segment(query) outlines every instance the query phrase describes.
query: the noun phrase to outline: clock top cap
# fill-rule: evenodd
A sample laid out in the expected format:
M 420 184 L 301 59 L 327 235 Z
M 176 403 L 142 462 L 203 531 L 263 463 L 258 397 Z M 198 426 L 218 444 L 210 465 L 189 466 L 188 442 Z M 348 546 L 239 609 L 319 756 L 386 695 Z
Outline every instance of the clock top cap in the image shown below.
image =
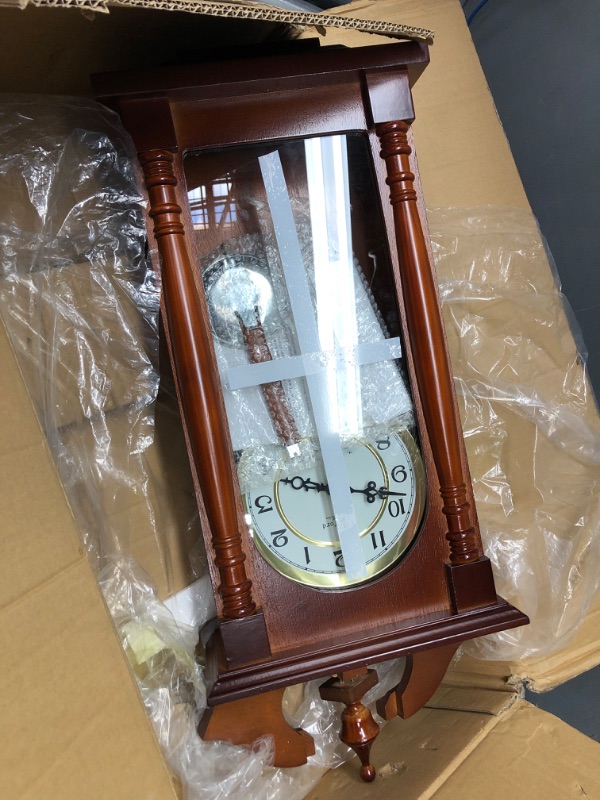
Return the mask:
M 220 92 L 227 85 L 234 92 L 236 85 L 244 85 L 244 93 L 273 90 L 273 80 L 280 82 L 278 88 L 290 88 L 297 84 L 326 80 L 327 75 L 368 71 L 384 71 L 406 68 L 412 87 L 429 62 L 429 50 L 426 43 L 411 41 L 354 48 L 319 46 L 317 40 L 288 43 L 284 53 L 279 46 L 274 51 L 267 47 L 253 48 L 242 58 L 229 59 L 221 53 L 213 53 L 214 59 L 207 63 L 114 73 L 101 73 L 91 77 L 95 97 L 108 106 L 115 105 L 117 98 L 137 99 L 152 96 L 184 97 L 200 94 L 206 97 L 211 96 L 210 87 L 220 87 Z

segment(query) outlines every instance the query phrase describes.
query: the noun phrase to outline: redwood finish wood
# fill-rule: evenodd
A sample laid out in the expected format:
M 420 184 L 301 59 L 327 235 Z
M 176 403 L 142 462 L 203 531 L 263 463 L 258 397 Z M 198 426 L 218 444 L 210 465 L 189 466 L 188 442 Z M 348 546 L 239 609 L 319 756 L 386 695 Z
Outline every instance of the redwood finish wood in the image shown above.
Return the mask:
M 446 564 L 446 570 L 448 585 L 453 606 L 458 612 L 464 612 L 482 607 L 486 605 L 493 605 L 496 601 L 496 595 L 490 590 L 493 585 L 493 577 L 491 563 L 487 557 L 482 556 L 475 562 L 468 562 L 469 568 L 463 563 Z
M 212 686 L 208 703 L 213 705 L 250 695 L 259 686 L 266 690 L 310 680 L 371 664 L 375 664 L 412 653 L 437 647 L 442 644 L 459 644 L 463 641 L 525 624 L 527 617 L 499 597 L 496 605 L 463 613 L 450 612 L 424 615 L 407 622 L 357 629 L 354 637 L 336 637 L 333 629 L 328 640 L 321 640 L 315 645 L 277 653 L 269 660 L 227 669 L 217 648 L 208 648 L 209 674 Z
M 251 662 L 269 660 L 272 655 L 265 622 L 264 615 L 261 609 L 257 609 L 253 614 L 236 619 L 221 617 L 217 635 L 220 640 L 219 652 L 221 652 L 224 663 L 227 669 L 231 669 L 245 665 Z
M 436 286 L 418 207 L 418 175 L 409 142 L 413 111 L 410 88 L 428 61 L 427 47 L 412 42 L 347 50 L 334 48 L 168 70 L 139 75 L 101 76 L 95 83 L 99 98 L 119 111 L 135 142 L 145 173 L 161 260 L 164 314 L 192 463 L 198 478 L 197 499 L 205 531 L 220 618 L 206 645 L 209 708 L 200 726 L 201 735 L 249 744 L 266 731 L 274 736 L 278 763 L 301 764 L 311 749 L 303 737 L 281 722 L 281 695 L 285 687 L 305 680 L 341 676 L 328 684 L 348 698 L 343 734 L 361 754 L 364 779 L 374 777 L 369 752 L 376 731 L 349 684 L 362 681 L 367 667 L 404 655 L 410 663 L 401 683 L 379 703 L 385 716 L 410 714 L 431 696 L 459 642 L 528 622 L 523 614 L 496 595 L 490 563 L 483 555 L 446 350 Z M 380 196 L 378 208 L 361 208 L 359 198 L 353 198 L 353 224 L 376 216 L 388 244 L 384 267 L 367 278 L 382 311 L 395 315 L 417 419 L 419 444 L 425 466 L 428 502 L 418 535 L 402 559 L 372 581 L 339 591 L 317 589 L 290 580 L 271 567 L 256 549 L 246 524 L 236 477 L 199 269 L 221 243 L 222 232 L 215 227 L 195 233 L 188 208 L 184 173 L 195 187 L 241 167 L 256 157 L 255 143 L 265 152 L 281 141 L 348 131 L 362 135 Z M 262 388 L 279 436 L 287 444 L 299 440 L 281 385 L 274 383 Z M 245 331 L 245 342 L 252 362 L 271 358 L 260 325 Z M 369 230 L 363 230 L 353 245 L 362 261 L 369 250 Z M 287 180 L 302 180 L 292 171 Z

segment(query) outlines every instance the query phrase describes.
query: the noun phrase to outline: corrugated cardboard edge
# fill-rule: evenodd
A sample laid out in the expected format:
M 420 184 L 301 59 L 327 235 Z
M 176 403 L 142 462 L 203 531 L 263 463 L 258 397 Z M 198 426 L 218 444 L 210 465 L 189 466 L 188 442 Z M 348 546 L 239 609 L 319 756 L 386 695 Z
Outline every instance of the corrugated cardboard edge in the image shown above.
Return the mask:
M 524 688 L 540 693 L 548 691 L 595 667 L 600 664 L 600 641 L 598 637 L 600 629 L 600 597 L 566 645 L 555 652 L 538 657 L 512 661 L 484 661 L 462 653 L 451 667 L 446 676 L 445 683 L 457 687 L 477 686 L 482 689 L 513 691 L 520 691 Z
M 537 658 L 527 659 L 512 665 L 513 674 L 519 677 L 529 689 L 535 692 L 545 692 L 599 665 L 600 661 L 600 597 L 598 597 L 594 606 L 588 613 L 566 647 L 553 654 Z
M 0 672 L 2 676 L 0 719 L 3 741 L 0 750 L 0 798 L 23 798 L 38 797 L 93 800 L 142 798 L 149 800 L 177 798 L 177 784 L 166 765 L 96 579 L 82 547 L 79 535 L 34 408 L 27 401 L 26 389 L 4 325 L 0 319 L 0 361 L 4 373 L 0 397 L 0 466 L 3 514 L 0 529 Z
M 434 36 L 433 31 L 422 28 L 386 21 L 363 19 L 352 16 L 341 17 L 326 13 L 306 13 L 277 8 L 260 3 L 242 2 L 221 2 L 209 0 L 122 0 L 118 3 L 111 3 L 106 0 L 31 0 L 31 4 L 37 7 L 73 7 L 100 13 L 109 13 L 111 7 L 132 7 L 170 11 L 180 11 L 222 17 L 259 20 L 282 23 L 291 26 L 304 27 L 353 29 L 369 33 L 382 35 L 392 38 L 433 42 Z M 2 4 L 24 8 L 28 0 L 2 0 Z
M 596 798 L 600 796 L 600 778 L 597 767 L 600 757 L 600 745 L 555 717 L 520 699 L 509 712 L 498 719 L 496 724 L 489 727 L 470 750 L 467 758 L 463 758 L 452 770 L 442 774 L 423 797 L 447 800 L 484 797 L 488 800 L 528 800 L 545 797 L 555 800 L 577 800 L 581 798 Z
M 401 797 L 405 800 L 449 800 L 484 797 L 488 800 L 528 800 L 532 798 L 547 797 L 557 800 L 600 797 L 600 782 L 597 772 L 600 745 L 553 716 L 517 698 L 505 712 L 497 715 L 472 713 L 450 709 L 425 708 L 408 720 L 394 719 L 382 731 L 373 750 L 373 757 L 378 773 L 377 781 L 368 785 L 360 782 L 356 758 L 327 774 L 308 796 L 306 800 L 328 800 L 333 797 L 345 797 L 354 800 L 387 800 L 392 797 Z

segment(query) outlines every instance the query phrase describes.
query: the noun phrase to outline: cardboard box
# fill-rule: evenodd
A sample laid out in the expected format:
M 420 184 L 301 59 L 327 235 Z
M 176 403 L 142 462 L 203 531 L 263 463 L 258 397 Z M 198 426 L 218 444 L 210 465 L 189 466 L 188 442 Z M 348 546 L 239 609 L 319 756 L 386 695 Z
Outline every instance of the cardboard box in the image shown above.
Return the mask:
M 4 370 L 0 403 L 0 475 L 3 509 L 0 531 L 0 668 L 3 679 L 0 694 L 0 798 L 164 799 L 180 797 L 180 791 L 165 764 L 79 536 L 5 332 L 0 325 L 0 362 Z M 402 793 L 406 799 L 486 796 L 495 799 L 600 797 L 599 745 L 519 699 L 520 682 L 532 679 L 544 689 L 600 662 L 599 609 L 590 615 L 569 647 L 541 663 L 501 664 L 462 659 L 428 707 L 408 721 L 396 720 L 384 728 L 376 747 L 380 779 L 371 785 L 360 784 L 354 763 L 326 775 L 310 797 L 380 798 Z M 528 209 L 527 201 L 480 68 L 458 1 L 361 0 L 335 14 L 403 22 L 437 31 L 431 64 L 415 88 L 415 134 L 424 193 L 429 206 L 488 205 Z M 85 93 L 88 73 L 171 57 L 182 38 L 187 56 L 193 51 L 193 36 L 203 31 L 231 37 L 230 43 L 262 38 L 276 26 L 269 22 L 244 23 L 230 30 L 207 18 L 170 11 L 115 10 L 91 20 L 74 11 L 29 8 L 24 11 L 0 10 L 12 33 L 1 54 L 3 89 Z M 326 42 L 353 45 L 377 42 L 364 32 L 328 30 Z M 137 556 L 153 571 L 156 557 L 141 535 Z M 190 580 L 183 560 L 177 568 L 179 586 Z M 114 513 L 136 513 L 126 505 Z

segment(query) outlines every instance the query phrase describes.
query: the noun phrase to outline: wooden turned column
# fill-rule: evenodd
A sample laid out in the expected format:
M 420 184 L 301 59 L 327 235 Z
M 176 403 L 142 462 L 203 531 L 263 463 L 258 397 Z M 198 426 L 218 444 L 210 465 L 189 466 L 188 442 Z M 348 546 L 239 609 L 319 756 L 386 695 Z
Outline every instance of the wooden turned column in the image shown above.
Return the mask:
M 150 212 L 162 262 L 161 272 L 163 299 L 168 333 L 192 459 L 203 490 L 203 497 L 212 530 L 212 544 L 221 583 L 218 589 L 223 605 L 223 617 L 236 621 L 253 614 L 256 609 L 244 564 L 245 556 L 239 531 L 234 496 L 233 476 L 227 459 L 228 439 L 220 411 L 218 378 L 207 366 L 212 362 L 208 332 L 203 319 L 191 262 L 188 253 L 176 192 L 177 181 L 173 168 L 173 154 L 166 150 L 154 150 L 139 153 L 150 201 Z
M 416 377 L 425 420 L 444 504 L 443 509 L 448 525 L 447 539 L 450 547 L 450 560 L 452 564 L 465 564 L 477 561 L 480 557 L 478 538 L 471 520 L 470 506 L 467 500 L 462 464 L 459 434 L 455 415 L 452 380 L 444 343 L 445 337 L 438 300 L 437 289 L 419 216 L 414 180 L 409 159 L 411 152 L 407 137 L 409 126 L 403 120 L 376 125 L 376 132 L 381 144 L 381 156 L 385 160 L 394 218 L 402 284 L 411 346 L 414 356 Z

